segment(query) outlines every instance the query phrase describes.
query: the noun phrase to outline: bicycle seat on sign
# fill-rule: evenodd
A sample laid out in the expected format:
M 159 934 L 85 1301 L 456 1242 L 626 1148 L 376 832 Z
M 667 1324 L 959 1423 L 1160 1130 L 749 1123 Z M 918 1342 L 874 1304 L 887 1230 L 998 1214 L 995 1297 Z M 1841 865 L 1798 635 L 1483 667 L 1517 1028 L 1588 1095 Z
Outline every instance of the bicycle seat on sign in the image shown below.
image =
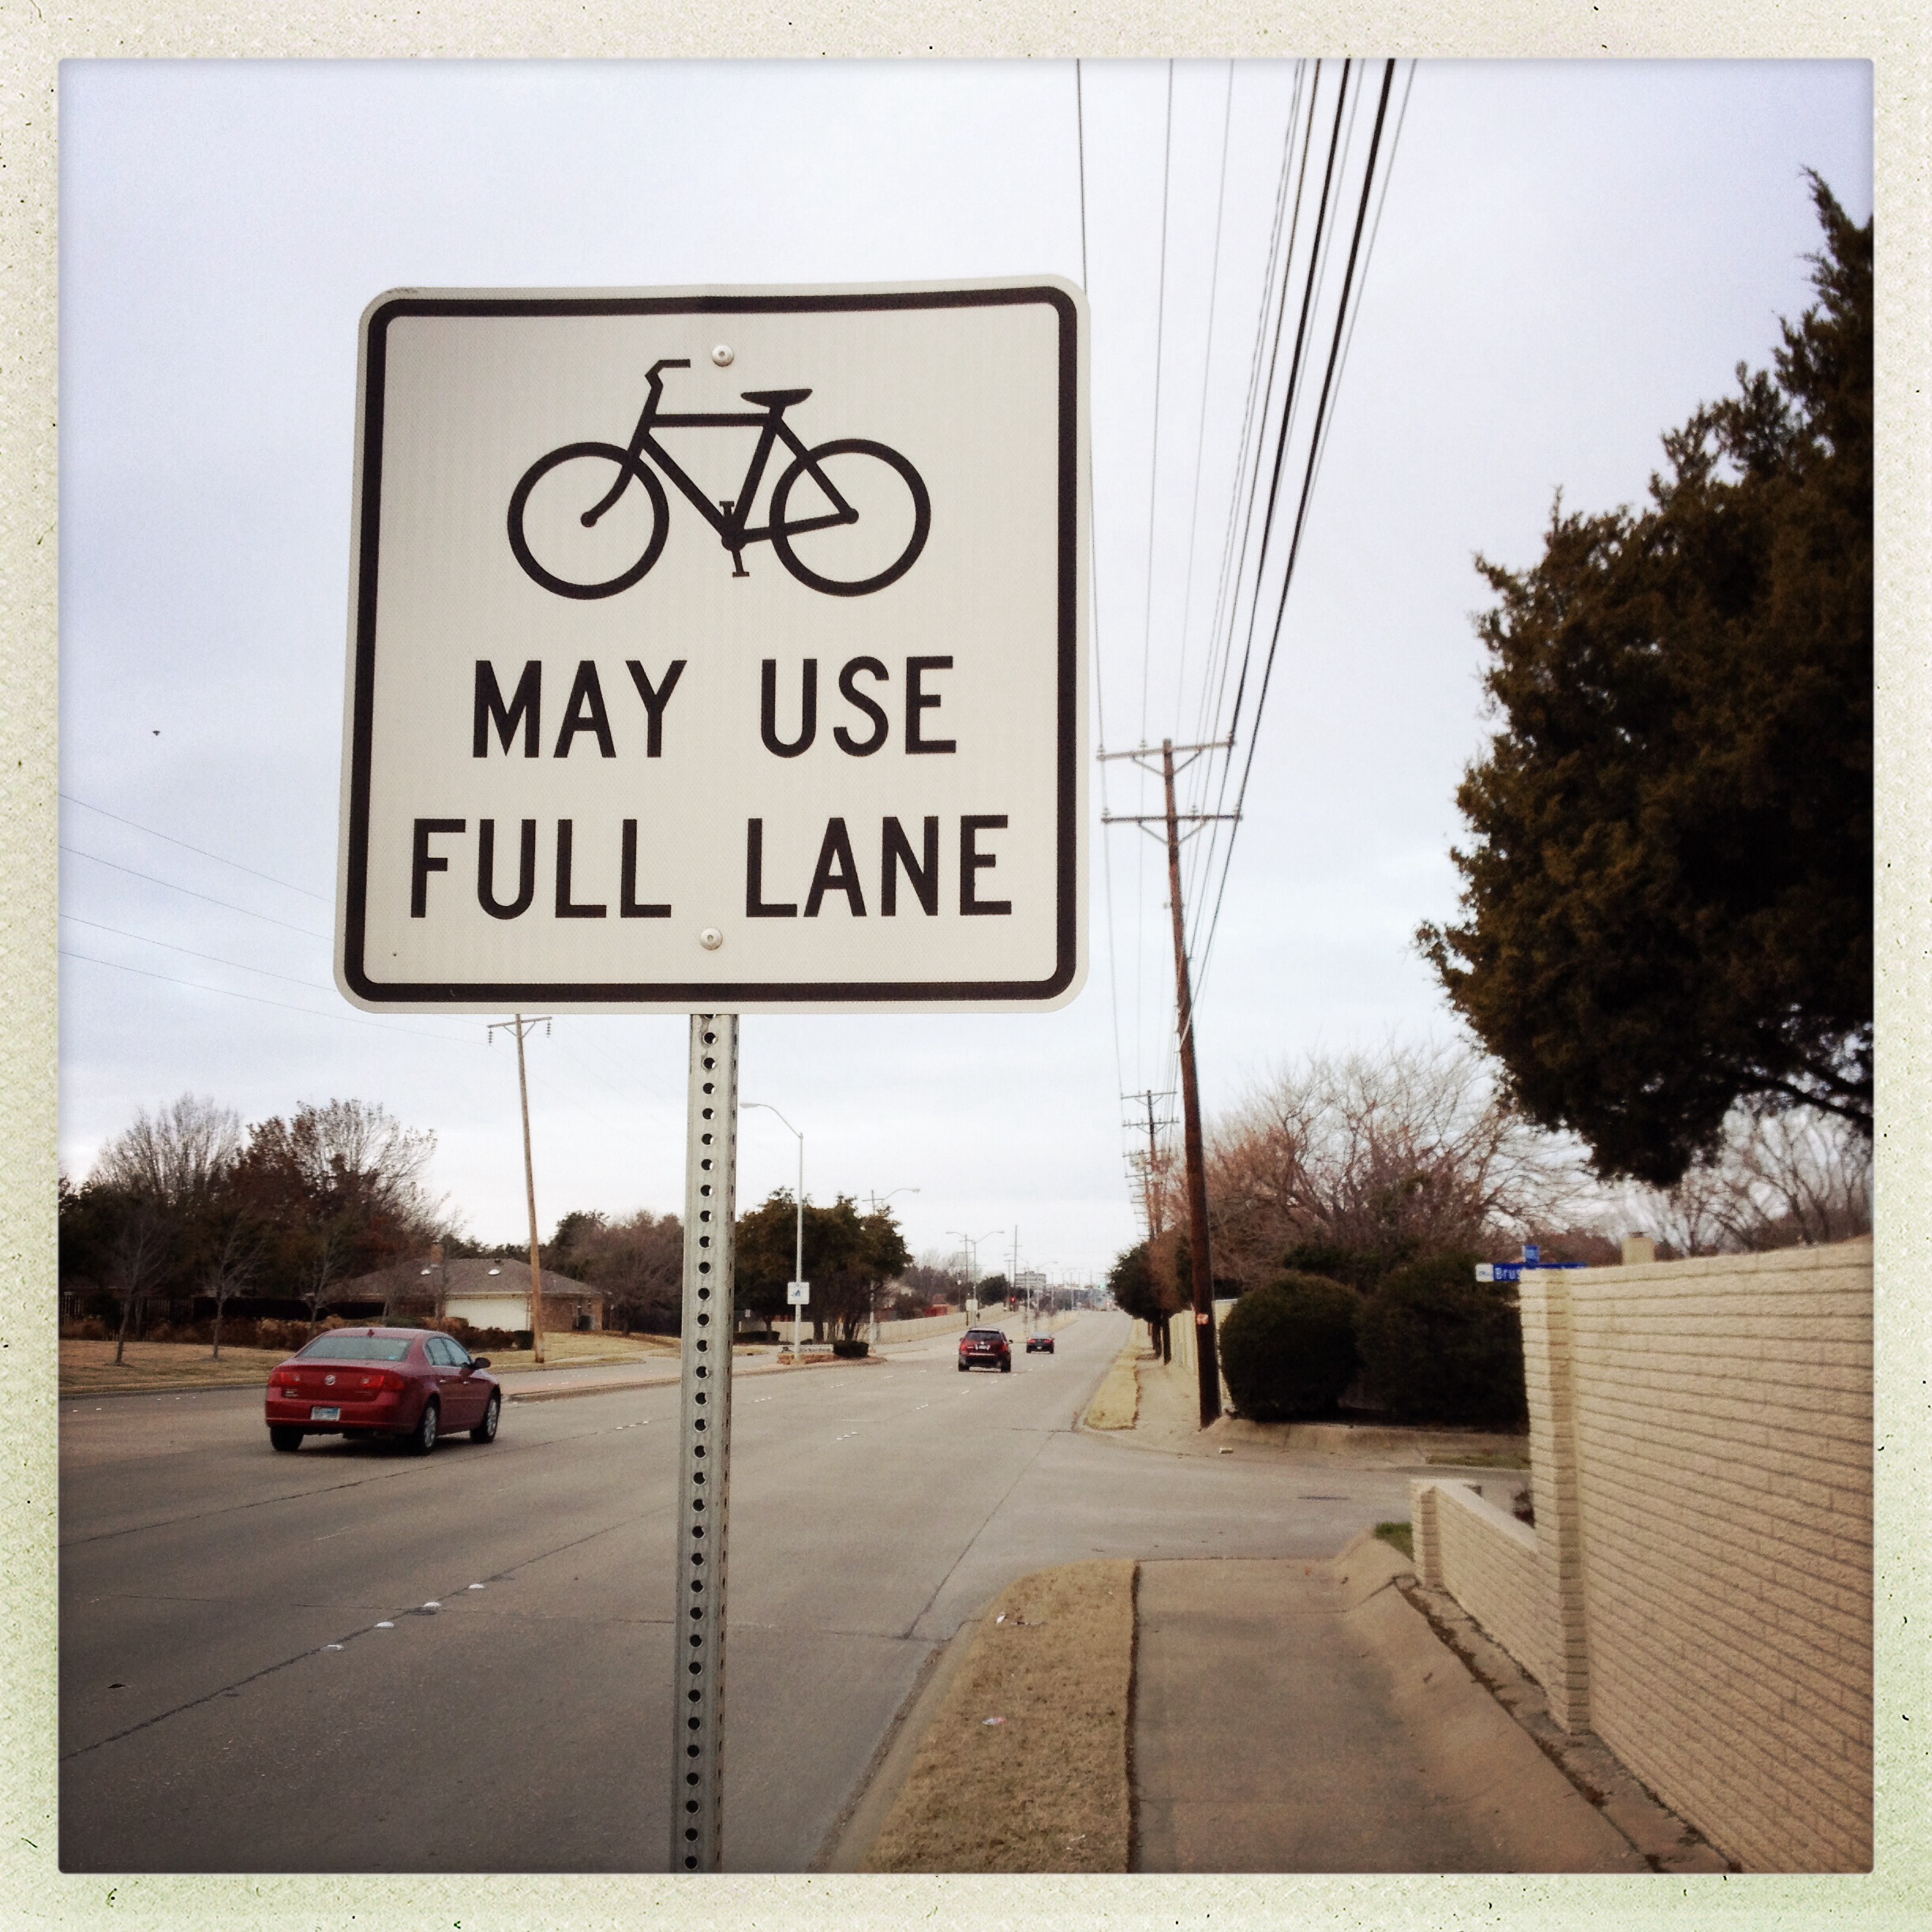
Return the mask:
M 813 392 L 808 389 L 741 392 L 742 399 L 758 405 L 781 410 L 800 402 Z

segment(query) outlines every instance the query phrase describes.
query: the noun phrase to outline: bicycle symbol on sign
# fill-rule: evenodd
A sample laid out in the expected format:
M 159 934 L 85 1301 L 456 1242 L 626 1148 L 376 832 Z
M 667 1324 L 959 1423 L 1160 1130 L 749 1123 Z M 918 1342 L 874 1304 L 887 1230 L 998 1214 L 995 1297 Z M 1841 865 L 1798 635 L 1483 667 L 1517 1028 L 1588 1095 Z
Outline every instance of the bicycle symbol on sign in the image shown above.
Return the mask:
M 808 389 L 742 392 L 755 412 L 671 414 L 662 410 L 663 370 L 691 367 L 688 358 L 657 361 L 647 373 L 648 397 L 627 446 L 590 440 L 565 444 L 539 458 L 521 477 L 508 503 L 508 541 L 519 564 L 534 582 L 556 595 L 586 600 L 615 596 L 638 582 L 658 560 L 670 521 L 665 490 L 646 455 L 673 481 L 713 529 L 732 558 L 734 577 L 748 577 L 743 555 L 747 545 L 769 541 L 784 567 L 801 583 L 829 596 L 859 596 L 880 590 L 902 577 L 921 553 L 930 524 L 929 494 L 913 463 L 889 446 L 857 438 L 836 439 L 809 448 L 784 419 L 784 412 L 812 394 Z M 755 428 L 760 432 L 738 495 L 713 504 L 657 439 L 657 429 Z M 768 523 L 754 529 L 749 520 L 761 481 L 780 443 L 792 458 L 771 489 Z M 800 514 L 790 513 L 793 494 L 804 483 Z M 614 510 L 620 513 L 603 532 L 597 528 Z

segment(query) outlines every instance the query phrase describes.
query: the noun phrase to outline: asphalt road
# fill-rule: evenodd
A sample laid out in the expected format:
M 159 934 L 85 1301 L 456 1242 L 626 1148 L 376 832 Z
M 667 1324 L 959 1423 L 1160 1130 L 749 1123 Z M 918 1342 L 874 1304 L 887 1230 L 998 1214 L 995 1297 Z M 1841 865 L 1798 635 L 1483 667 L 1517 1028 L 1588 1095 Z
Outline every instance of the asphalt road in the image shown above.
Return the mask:
M 61 1864 L 70 1871 L 663 1870 L 668 1855 L 675 1384 L 510 1406 L 494 1445 L 451 1440 L 426 1458 L 323 1438 L 287 1456 L 269 1450 L 257 1391 L 81 1398 L 61 1404 Z M 1129 1329 L 1125 1316 L 1093 1312 L 1071 1322 L 1052 1355 L 1014 1351 L 1013 1373 L 957 1373 L 951 1335 L 872 1363 L 739 1377 L 733 1395 L 724 1848 L 728 1870 L 801 1871 L 817 1861 L 928 1658 L 1002 1587 L 1028 1571 L 1090 1557 L 1329 1556 L 1363 1526 L 1406 1511 L 1402 1474 L 1162 1455 L 1073 1427 Z

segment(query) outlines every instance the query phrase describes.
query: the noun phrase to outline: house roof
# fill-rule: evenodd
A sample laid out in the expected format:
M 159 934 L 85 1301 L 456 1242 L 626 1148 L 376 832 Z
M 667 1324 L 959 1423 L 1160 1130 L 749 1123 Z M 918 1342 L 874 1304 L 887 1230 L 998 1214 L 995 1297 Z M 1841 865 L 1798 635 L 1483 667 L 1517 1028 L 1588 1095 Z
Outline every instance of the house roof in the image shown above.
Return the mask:
M 337 1298 L 351 1301 L 372 1299 L 384 1295 L 386 1275 L 401 1275 L 411 1286 L 446 1292 L 449 1297 L 471 1300 L 498 1296 L 526 1299 L 530 1288 L 528 1262 L 486 1257 L 451 1259 L 439 1265 L 421 1255 L 398 1264 L 391 1269 L 368 1274 L 340 1285 Z M 540 1275 L 545 1295 L 603 1301 L 605 1290 L 545 1268 Z

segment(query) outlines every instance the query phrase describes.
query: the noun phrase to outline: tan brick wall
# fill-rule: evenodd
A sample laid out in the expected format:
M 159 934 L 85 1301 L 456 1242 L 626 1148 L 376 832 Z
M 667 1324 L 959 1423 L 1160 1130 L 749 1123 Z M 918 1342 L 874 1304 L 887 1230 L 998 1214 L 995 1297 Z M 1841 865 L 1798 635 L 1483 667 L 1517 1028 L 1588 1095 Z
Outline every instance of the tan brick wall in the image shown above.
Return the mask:
M 1418 1571 L 1425 1582 L 1447 1590 L 1541 1683 L 1553 1673 L 1553 1634 L 1544 1568 L 1535 1532 L 1491 1501 L 1472 1483 L 1436 1480 L 1412 1483 L 1412 1523 L 1415 1525 Z
M 1720 1846 L 1751 1870 L 1843 1870 L 1868 1867 L 1871 1859 L 1872 1485 L 1871 1248 L 1869 1241 L 1826 1249 L 1582 1272 L 1570 1285 L 1591 1725 L 1627 1764 Z
M 1868 1240 L 1825 1249 L 1526 1276 L 1522 1296 L 1537 1521 L 1533 1559 L 1519 1526 L 1454 1484 L 1417 1485 L 1417 1559 L 1544 1683 L 1559 1724 L 1594 1730 L 1662 1797 L 1747 1870 L 1865 1870 L 1871 1859 L 1872 1508 L 1871 1245 Z

